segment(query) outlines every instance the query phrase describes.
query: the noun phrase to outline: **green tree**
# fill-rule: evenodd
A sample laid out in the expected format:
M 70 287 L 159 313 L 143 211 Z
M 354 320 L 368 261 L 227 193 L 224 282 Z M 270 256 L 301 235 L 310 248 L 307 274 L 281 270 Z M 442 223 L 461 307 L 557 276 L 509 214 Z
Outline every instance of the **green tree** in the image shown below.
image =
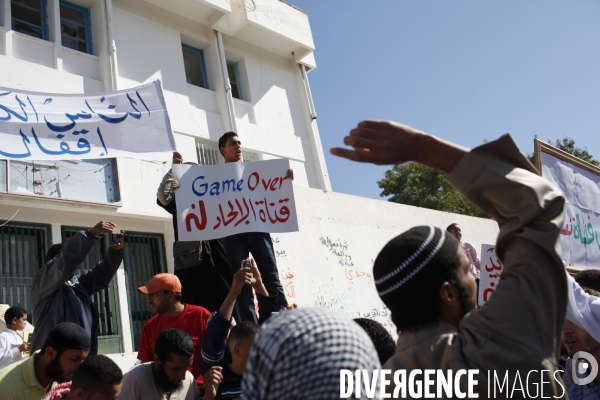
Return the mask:
M 472 204 L 468 200 L 452 187 L 445 178 L 445 174 L 432 168 L 416 163 L 411 162 L 393 167 L 385 172 L 385 178 L 377 182 L 382 191 L 381 196 L 391 196 L 388 201 L 460 214 L 482 217 L 489 217 Z
M 382 191 L 380 195 L 384 197 L 390 196 L 388 201 L 470 216 L 489 218 L 486 214 L 472 204 L 446 181 L 444 173 L 418 163 L 407 163 L 397 165 L 385 172 L 385 177 L 377 182 Z M 554 146 L 578 157 L 597 166 L 600 165 L 588 152 L 586 148 L 577 148 L 573 139 L 565 137 L 561 140 L 556 140 Z M 528 159 L 535 165 L 533 155 L 528 155 Z

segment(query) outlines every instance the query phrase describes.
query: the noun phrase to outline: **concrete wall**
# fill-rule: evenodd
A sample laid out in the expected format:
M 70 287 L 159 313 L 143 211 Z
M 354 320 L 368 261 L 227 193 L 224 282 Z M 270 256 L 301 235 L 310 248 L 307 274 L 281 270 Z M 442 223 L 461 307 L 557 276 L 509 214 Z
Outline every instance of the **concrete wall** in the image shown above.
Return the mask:
M 185 15 L 185 7 L 170 8 L 171 0 L 113 0 L 111 16 L 118 59 L 117 89 L 126 89 L 157 79 L 161 80 L 178 149 L 187 161 L 196 161 L 196 138 L 216 142 L 231 122 L 215 29 L 222 32 L 225 57 L 239 63 L 244 99 L 233 101 L 234 122 L 245 148 L 262 159 L 288 158 L 295 171 L 295 188 L 301 232 L 273 235 L 282 281 L 290 300 L 302 305 L 329 307 L 353 317 L 384 311 L 368 275 L 374 258 L 385 242 L 411 225 L 431 223 L 443 227 L 453 221 L 462 224 L 465 239 L 476 245 L 493 242 L 498 228 L 493 222 L 317 190 L 331 190 L 316 123 L 311 114 L 311 101 L 299 63 L 310 69 L 315 67 L 312 51 L 314 46 L 306 14 L 279 0 L 256 0 L 256 9 L 248 10 L 239 7 L 243 0 L 176 0 L 194 7 L 198 14 Z M 0 0 L 0 87 L 52 93 L 89 93 L 110 90 L 111 81 L 106 0 L 70 0 L 90 9 L 95 53 L 85 54 L 61 47 L 58 0 L 48 0 L 49 40 L 35 39 L 10 30 L 10 0 Z M 61 241 L 61 225 L 90 227 L 102 219 L 114 221 L 121 230 L 164 234 L 169 271 L 173 270 L 171 247 L 173 236 L 170 216 L 155 204 L 156 190 L 161 179 L 170 167 L 170 154 L 151 160 L 117 159 L 121 205 L 103 205 L 0 193 L 0 222 L 14 216 L 14 221 L 51 224 L 53 242 Z M 182 42 L 204 51 L 209 89 L 199 88 L 186 84 L 181 46 Z M 120 304 L 123 316 L 128 309 L 128 300 L 121 271 L 118 276 Z M 124 317 L 122 331 L 129 341 L 129 321 Z M 126 365 L 132 360 L 129 354 L 120 358 Z M 134 349 L 124 342 L 124 349 L 129 353 Z

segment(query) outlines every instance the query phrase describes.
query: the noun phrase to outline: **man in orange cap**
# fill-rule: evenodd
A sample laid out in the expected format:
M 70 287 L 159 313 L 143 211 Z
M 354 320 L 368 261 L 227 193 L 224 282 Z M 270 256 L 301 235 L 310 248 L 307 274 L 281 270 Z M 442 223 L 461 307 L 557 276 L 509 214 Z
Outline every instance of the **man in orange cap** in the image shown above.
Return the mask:
M 146 286 L 138 287 L 138 292 L 147 295 L 149 305 L 155 315 L 146 322 L 143 328 L 137 358 L 144 363 L 152 361 L 154 357 L 154 346 L 156 339 L 161 332 L 168 328 L 178 328 L 187 333 L 193 340 L 195 351 L 190 371 L 193 375 L 199 387 L 203 386 L 204 382 L 200 367 L 202 340 L 205 332 L 209 311 L 200 306 L 182 303 L 182 287 L 178 277 L 169 273 L 161 273 L 153 277 Z

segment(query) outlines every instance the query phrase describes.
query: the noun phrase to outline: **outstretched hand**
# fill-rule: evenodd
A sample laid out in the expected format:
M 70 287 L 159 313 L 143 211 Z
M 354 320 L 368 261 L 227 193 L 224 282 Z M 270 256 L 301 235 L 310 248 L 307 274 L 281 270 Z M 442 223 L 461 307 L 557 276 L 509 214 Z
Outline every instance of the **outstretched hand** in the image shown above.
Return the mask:
M 90 229 L 90 233 L 94 236 L 98 236 L 102 234 L 104 232 L 110 232 L 112 233 L 116 225 L 113 223 L 109 221 L 100 221 L 100 222 Z
M 377 121 L 367 120 L 358 124 L 358 126 L 350 131 L 350 135 L 344 138 L 344 144 L 353 147 L 353 150 L 334 147 L 330 150 L 332 154 L 355 161 L 373 163 L 378 165 L 397 164 L 415 160 L 415 157 L 420 149 L 421 141 L 421 137 L 425 134 L 406 125 L 401 124 L 389 121 Z
M 248 258 L 243 261 L 250 264 L 250 270 L 252 274 L 253 278 L 252 285 L 257 294 L 263 295 L 268 297 L 269 295 L 262 281 L 261 275 L 255 262 L 254 258 Z
M 358 126 L 350 131 L 350 135 L 344 138 L 344 144 L 355 148 L 353 150 L 336 147 L 331 148 L 330 152 L 337 156 L 360 162 L 368 162 L 378 165 L 399 164 L 411 161 L 416 161 L 444 172 L 449 173 L 468 151 L 468 149 L 430 135 L 406 125 L 390 121 L 379 121 L 367 120 L 358 124 Z
M 183 157 L 179 152 L 175 151 L 176 152 L 173 152 L 172 164 L 182 164 L 183 162 Z

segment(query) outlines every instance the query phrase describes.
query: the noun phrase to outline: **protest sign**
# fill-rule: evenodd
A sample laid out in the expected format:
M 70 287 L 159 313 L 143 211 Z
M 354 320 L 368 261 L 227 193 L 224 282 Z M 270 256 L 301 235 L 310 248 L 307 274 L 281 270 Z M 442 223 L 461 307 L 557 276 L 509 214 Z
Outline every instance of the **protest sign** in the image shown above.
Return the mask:
M 0 89 L 0 159 L 29 160 L 62 160 L 122 157 L 148 158 L 148 153 L 171 152 L 175 150 L 175 144 L 159 80 L 139 87 L 111 93 L 87 94 L 49 94 Z
M 246 232 L 292 232 L 298 229 L 292 182 L 285 176 L 289 166 L 289 160 L 270 160 L 246 163 L 239 162 L 208 166 L 182 164 L 173 166 L 173 177 L 181 184 L 176 193 L 178 231 L 179 241 L 189 241 L 215 239 Z
M 481 266 L 479 288 L 478 305 L 483 306 L 490 298 L 496 289 L 503 269 L 503 265 L 497 257 L 495 251 L 495 245 L 487 245 L 483 244 L 481 251 Z
M 597 235 L 600 230 L 600 168 L 596 167 L 550 145 L 536 139 L 535 146 L 537 166 L 543 177 L 558 187 L 564 195 L 566 202 L 566 211 L 565 224 L 560 234 L 563 261 L 568 265 L 583 268 L 597 268 L 600 263 L 600 240 Z

